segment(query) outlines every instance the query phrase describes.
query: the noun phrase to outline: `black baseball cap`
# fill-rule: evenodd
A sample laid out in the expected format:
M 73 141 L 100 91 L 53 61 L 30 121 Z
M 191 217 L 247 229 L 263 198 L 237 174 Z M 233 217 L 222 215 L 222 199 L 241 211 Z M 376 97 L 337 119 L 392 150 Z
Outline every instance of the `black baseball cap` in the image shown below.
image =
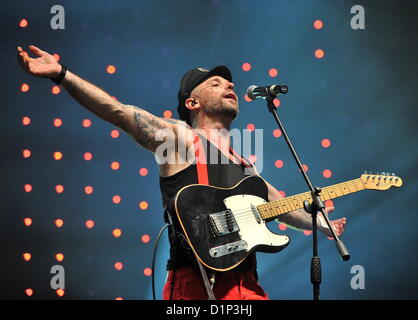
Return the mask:
M 179 103 L 177 109 L 180 119 L 186 121 L 191 126 L 190 111 L 185 105 L 185 100 L 189 98 L 192 91 L 195 87 L 209 78 L 213 76 L 220 76 L 229 81 L 232 82 L 232 76 L 230 70 L 225 66 L 217 66 L 210 70 L 203 68 L 196 68 L 189 71 L 182 77 L 178 94 L 178 99 Z

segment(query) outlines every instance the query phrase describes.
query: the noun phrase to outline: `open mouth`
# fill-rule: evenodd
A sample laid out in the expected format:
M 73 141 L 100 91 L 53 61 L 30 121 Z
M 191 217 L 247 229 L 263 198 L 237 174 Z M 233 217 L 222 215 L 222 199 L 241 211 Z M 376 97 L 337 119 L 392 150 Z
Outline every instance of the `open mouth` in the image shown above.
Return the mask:
M 225 95 L 224 98 L 231 99 L 235 101 L 236 103 L 237 99 L 236 95 L 232 93 L 229 93 Z

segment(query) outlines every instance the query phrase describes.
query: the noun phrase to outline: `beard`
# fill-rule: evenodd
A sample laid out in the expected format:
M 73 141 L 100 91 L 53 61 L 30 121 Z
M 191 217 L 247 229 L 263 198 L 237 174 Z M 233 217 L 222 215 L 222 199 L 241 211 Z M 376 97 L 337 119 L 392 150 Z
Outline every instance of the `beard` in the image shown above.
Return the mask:
M 206 113 L 211 115 L 223 117 L 233 120 L 237 117 L 239 113 L 239 109 L 238 102 L 235 104 L 229 101 L 225 101 L 225 99 L 220 97 L 219 99 L 209 106 L 208 105 L 205 109 Z

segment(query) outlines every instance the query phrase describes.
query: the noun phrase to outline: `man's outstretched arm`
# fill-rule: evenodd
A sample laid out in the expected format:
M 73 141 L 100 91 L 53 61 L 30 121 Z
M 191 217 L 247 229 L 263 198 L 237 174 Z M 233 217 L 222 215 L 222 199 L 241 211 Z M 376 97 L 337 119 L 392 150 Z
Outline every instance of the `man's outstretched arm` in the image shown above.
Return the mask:
M 140 108 L 120 103 L 102 89 L 67 70 L 66 74 L 61 84 L 76 101 L 90 111 L 102 119 L 111 123 L 130 134 L 141 146 L 153 152 L 164 141 L 156 141 L 155 137 L 158 130 L 168 128 L 172 129 L 175 134 L 177 129 L 174 121 L 159 118 Z M 61 72 L 61 66 L 52 55 L 34 46 L 29 46 L 30 51 L 35 54 L 38 58 L 32 58 L 20 47 L 18 47 L 18 61 L 21 67 L 28 73 L 34 76 L 45 78 L 56 78 Z

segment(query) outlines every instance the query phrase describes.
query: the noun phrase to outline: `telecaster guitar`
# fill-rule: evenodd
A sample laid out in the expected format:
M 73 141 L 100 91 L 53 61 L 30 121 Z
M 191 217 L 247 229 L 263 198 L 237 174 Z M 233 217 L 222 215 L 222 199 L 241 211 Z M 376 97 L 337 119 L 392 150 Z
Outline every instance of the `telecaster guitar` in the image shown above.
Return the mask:
M 267 228 L 266 223 L 273 220 L 282 214 L 302 208 L 305 200 L 312 202 L 310 191 L 274 201 L 268 202 L 268 190 L 265 182 L 260 176 L 247 176 L 231 188 L 223 188 L 198 184 L 188 185 L 181 189 L 176 195 L 174 203 L 174 208 L 179 222 L 186 238 L 196 257 L 208 268 L 219 271 L 225 271 L 235 268 L 253 251 L 272 252 L 277 252 L 285 248 L 289 243 L 290 239 L 285 235 L 280 235 L 273 233 Z M 396 176 L 364 174 L 359 178 L 323 188 L 320 197 L 324 201 L 367 189 L 374 190 L 386 190 L 393 186 L 398 187 L 402 186 L 402 179 Z

